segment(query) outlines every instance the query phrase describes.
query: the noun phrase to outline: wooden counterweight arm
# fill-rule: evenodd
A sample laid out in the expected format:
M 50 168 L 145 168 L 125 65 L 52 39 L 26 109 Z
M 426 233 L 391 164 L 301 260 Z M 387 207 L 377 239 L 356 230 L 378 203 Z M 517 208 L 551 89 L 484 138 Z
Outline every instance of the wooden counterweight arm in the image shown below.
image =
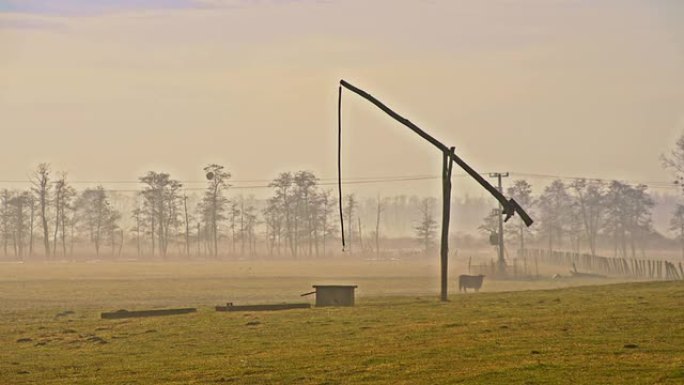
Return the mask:
M 344 80 L 340 80 L 340 85 L 357 94 L 364 98 L 389 115 L 412 130 L 413 131 L 443 152 L 449 152 L 449 148 L 424 131 L 407 119 L 403 117 L 366 92 L 352 85 Z
M 445 145 L 427 133 L 410 121 L 397 113 L 368 93 L 356 87 L 344 80 L 340 80 L 340 86 L 345 88 L 353 92 L 367 100 L 402 124 L 410 129 L 444 153 L 448 154 L 452 162 L 456 163 L 460 167 L 473 178 L 493 196 L 500 202 L 503 208 L 503 213 L 506 215 L 505 222 L 517 212 L 528 228 L 533 223 L 532 219 L 516 201 L 512 199 L 508 199 L 472 168 Z
M 526 212 L 515 200 L 511 198 L 508 206 L 504 206 L 504 213 L 506 216 L 505 222 L 513 215 L 516 211 L 525 224 L 528 227 L 532 225 L 534 221 Z

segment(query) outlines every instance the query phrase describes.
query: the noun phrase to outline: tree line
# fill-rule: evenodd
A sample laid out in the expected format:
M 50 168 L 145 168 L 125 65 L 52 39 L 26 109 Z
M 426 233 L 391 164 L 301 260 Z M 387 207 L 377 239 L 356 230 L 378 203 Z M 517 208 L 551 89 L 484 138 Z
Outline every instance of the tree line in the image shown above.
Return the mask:
M 338 202 L 329 190 L 322 190 L 313 172 L 303 171 L 282 173 L 269 184 L 273 191 L 273 196 L 267 200 L 264 207 L 259 207 L 254 199 L 242 197 L 231 199 L 227 196 L 231 174 L 221 165 L 211 164 L 203 168 L 208 183 L 193 208 L 182 182 L 164 172 L 150 171 L 138 178 L 143 188 L 136 196 L 136 206 L 130 213 L 130 220 L 123 221 L 123 213 L 113 207 L 111 193 L 99 186 L 78 191 L 69 183 L 66 173 L 53 173 L 49 164 L 41 163 L 31 175 L 31 188 L 24 191 L 3 189 L 0 193 L 0 227 L 4 255 L 19 258 L 41 254 L 48 259 L 73 255 L 75 245 L 86 246 L 97 258 L 104 252 L 103 247 L 109 246 L 107 255 L 121 256 L 125 240 L 135 245 L 136 254 L 165 258 L 169 255 L 201 255 L 215 257 L 226 253 L 245 256 L 256 255 L 259 229 L 263 229 L 263 239 L 270 255 L 309 256 L 325 256 L 326 246 L 338 230 L 331 217 Z M 133 223 L 128 228 L 122 222 Z
M 4 255 L 20 260 L 27 256 L 42 256 L 49 260 L 87 253 L 99 257 L 144 256 L 164 259 L 171 255 L 217 257 L 227 255 L 248 257 L 259 254 L 288 257 L 324 257 L 330 254 L 331 243 L 339 244 L 338 200 L 329 189 L 324 189 L 316 175 L 309 171 L 282 172 L 267 185 L 273 194 L 264 201 L 242 196 L 229 197 L 231 173 L 222 165 L 210 164 L 202 169 L 208 180 L 201 194 L 188 195 L 182 182 L 165 172 L 149 171 L 137 179 L 142 189 L 135 194 L 134 207 L 129 210 L 116 209 L 116 200 L 122 197 L 100 185 L 79 191 L 72 186 L 64 172 L 54 172 L 48 163 L 41 163 L 33 172 L 30 179 L 31 188 L 24 190 L 0 190 L 0 230 Z M 362 201 L 353 194 L 347 194 L 342 202 L 348 253 L 380 253 L 382 240 L 391 236 L 391 228 L 416 230 L 416 246 L 421 245 L 428 251 L 436 229 L 434 197 L 422 199 L 404 195 Z M 368 230 L 362 223 L 369 223 Z
M 102 246 L 111 245 L 111 254 L 121 251 L 123 235 L 118 223 L 122 215 L 111 206 L 107 192 L 100 186 L 83 190 L 79 193 L 68 181 L 65 173 L 53 174 L 48 164 L 43 163 L 38 166 L 32 176 L 30 189 L 23 191 L 3 189 L 0 193 L 0 231 L 2 235 L 2 248 L 6 256 L 11 254 L 20 259 L 28 255 L 35 255 L 36 248 L 43 247 L 42 255 L 49 259 L 73 254 L 76 240 L 82 238 L 92 244 L 96 255 L 100 254 Z M 39 240 L 43 245 L 36 244 Z
M 653 228 L 652 213 L 654 202 L 645 185 L 632 185 L 618 181 L 606 182 L 579 178 L 567 184 L 559 179 L 552 182 L 537 196 L 532 195 L 532 187 L 526 180 L 516 180 L 507 190 L 507 194 L 529 210 L 536 219 L 535 227 L 527 228 L 517 217 L 505 225 L 505 234 L 517 241 L 519 251 L 524 251 L 526 241 L 545 246 L 548 250 L 565 249 L 578 253 L 583 249 L 595 256 L 599 247 L 612 249 L 615 256 L 626 257 L 635 257 L 637 253 L 644 254 L 648 240 L 658 235 Z M 479 228 L 485 232 L 496 233 L 495 221 L 498 220 L 498 212 L 492 212 Z
M 100 256 L 151 256 L 164 259 L 170 256 L 200 256 L 216 258 L 227 255 L 238 256 L 323 257 L 339 251 L 338 201 L 332 192 L 324 188 L 315 174 L 309 171 L 282 172 L 267 185 L 272 194 L 266 199 L 229 195 L 231 173 L 221 165 L 211 164 L 201 169 L 208 179 L 201 193 L 188 195 L 184 184 L 165 172 L 149 171 L 137 179 L 142 187 L 135 195 L 130 210 L 115 203 L 123 198 L 99 185 L 78 191 L 70 184 L 66 173 L 53 171 L 48 164 L 39 164 L 32 174 L 30 188 L 25 190 L 0 190 L 0 232 L 4 256 L 20 259 L 26 256 L 43 256 L 47 259 L 65 258 L 79 253 Z M 607 183 L 594 180 L 578 179 L 568 183 L 558 179 L 544 187 L 536 197 L 526 180 L 515 180 L 506 192 L 532 213 L 536 220 L 535 226 L 528 230 L 516 217 L 505 225 L 506 239 L 515 241 L 519 250 L 530 242 L 551 249 L 587 250 L 592 254 L 609 247 L 619 256 L 633 256 L 644 251 L 649 241 L 657 237 L 651 218 L 654 201 L 645 185 L 632 185 L 617 181 Z M 347 253 L 380 254 L 381 250 L 411 249 L 428 254 L 435 250 L 439 210 L 436 199 L 402 195 L 359 199 L 352 193 L 342 200 Z M 672 216 L 671 229 L 684 242 L 684 206 L 679 205 Z M 483 210 L 482 202 L 470 200 L 453 203 L 455 214 L 461 219 L 468 210 Z M 489 235 L 497 232 L 498 209 L 494 209 L 479 228 Z

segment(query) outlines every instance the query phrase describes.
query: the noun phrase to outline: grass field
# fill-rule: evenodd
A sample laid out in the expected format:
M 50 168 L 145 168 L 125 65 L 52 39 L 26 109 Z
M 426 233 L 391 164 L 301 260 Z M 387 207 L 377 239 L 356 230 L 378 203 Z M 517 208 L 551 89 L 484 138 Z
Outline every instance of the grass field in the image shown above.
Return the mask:
M 593 281 L 545 280 L 530 282 L 485 281 L 484 292 L 466 295 L 453 293 L 448 303 L 437 302 L 436 266 L 424 263 L 302 261 L 294 262 L 47 264 L 1 264 L 0 274 L 0 384 L 252 384 L 275 383 L 306 384 L 446 384 L 684 384 L 684 284 L 675 282 L 637 283 L 601 282 L 609 285 L 589 285 Z M 319 308 L 273 312 L 217 313 L 211 306 L 231 301 L 237 303 L 302 302 L 301 294 L 317 283 L 352 283 L 360 285 L 356 308 Z M 99 320 L 99 312 L 126 308 L 131 310 L 171 306 L 197 306 L 197 314 L 122 320 Z

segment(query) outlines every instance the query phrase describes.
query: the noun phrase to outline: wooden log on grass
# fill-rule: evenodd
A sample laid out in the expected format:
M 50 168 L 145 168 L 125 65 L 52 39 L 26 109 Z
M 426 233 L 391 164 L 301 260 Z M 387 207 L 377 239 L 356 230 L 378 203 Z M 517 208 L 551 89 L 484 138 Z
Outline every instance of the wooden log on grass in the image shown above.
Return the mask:
M 301 309 L 307 309 L 311 307 L 311 303 L 302 303 L 280 304 L 272 304 L 250 305 L 234 305 L 228 302 L 226 306 L 215 306 L 216 311 L 228 312 L 243 311 L 276 311 L 280 310 Z
M 108 319 L 133 318 L 143 317 L 162 316 L 184 314 L 196 312 L 196 308 L 178 308 L 174 309 L 162 309 L 146 310 L 136 311 L 120 310 L 113 312 L 105 312 L 101 313 L 101 319 Z

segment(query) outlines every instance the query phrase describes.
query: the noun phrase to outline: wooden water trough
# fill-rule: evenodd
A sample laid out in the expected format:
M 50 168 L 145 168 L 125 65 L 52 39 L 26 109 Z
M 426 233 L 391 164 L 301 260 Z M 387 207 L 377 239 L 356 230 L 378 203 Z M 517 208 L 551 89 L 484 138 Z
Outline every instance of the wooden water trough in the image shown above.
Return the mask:
M 101 313 L 101 319 L 114 319 L 129 318 L 148 317 L 159 316 L 174 315 L 192 313 L 196 312 L 196 308 L 177 308 L 173 309 L 164 309 L 146 310 L 136 311 L 120 310 L 113 312 L 105 312 Z
M 355 302 L 355 293 L 356 285 L 313 285 L 314 291 L 302 294 L 301 296 L 305 296 L 313 294 L 316 294 L 316 307 L 335 306 L 354 306 Z
M 245 311 L 275 311 L 279 310 L 302 309 L 307 309 L 312 306 L 308 303 L 274 304 L 246 305 L 234 305 L 230 302 L 223 306 L 215 306 L 216 311 L 228 312 Z

